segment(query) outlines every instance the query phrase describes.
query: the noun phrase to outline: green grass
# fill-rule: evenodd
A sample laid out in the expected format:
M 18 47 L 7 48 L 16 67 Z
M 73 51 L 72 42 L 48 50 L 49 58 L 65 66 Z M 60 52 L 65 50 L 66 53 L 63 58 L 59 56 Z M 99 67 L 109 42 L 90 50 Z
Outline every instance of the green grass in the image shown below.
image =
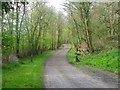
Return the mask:
M 33 62 L 31 62 L 29 58 L 28 58 L 23 61 L 17 62 L 19 63 L 12 62 L 8 64 L 3 64 L 3 84 L 2 82 L 3 88 L 43 88 L 43 68 L 45 61 L 48 56 L 54 52 L 52 49 L 51 51 L 47 51 L 42 54 L 38 55 L 33 57 Z
M 79 56 L 80 62 L 76 62 L 75 59 L 75 48 L 72 44 L 72 49 L 70 50 L 68 54 L 68 58 L 69 62 L 73 62 L 75 64 L 80 65 L 78 64 L 82 65 L 80 64 L 85 65 L 90 65 L 94 67 L 101 68 L 102 69 L 111 71 L 115 73 L 118 73 L 118 67 L 119 69 L 118 64 L 119 59 L 118 61 L 119 55 L 118 56 L 119 52 L 117 49 L 110 50 L 106 52 L 97 52 L 91 53 L 83 54 Z
M 72 47 L 70 51 L 68 53 L 67 57 L 70 63 L 71 62 L 75 63 L 75 53 L 76 51 L 74 45 L 72 44 L 73 45 L 69 45 Z

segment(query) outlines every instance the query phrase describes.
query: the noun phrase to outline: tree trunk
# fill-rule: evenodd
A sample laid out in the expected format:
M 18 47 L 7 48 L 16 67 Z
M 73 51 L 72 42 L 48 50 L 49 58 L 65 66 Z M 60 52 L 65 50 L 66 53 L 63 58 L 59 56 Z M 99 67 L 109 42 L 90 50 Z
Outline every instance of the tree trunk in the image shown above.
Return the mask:
M 19 28 L 18 30 L 19 22 L 19 13 L 18 9 L 19 11 L 18 3 L 17 1 L 16 8 L 16 54 L 19 59 L 19 38 L 20 40 L 19 35 Z
M 59 27 L 58 28 L 58 43 L 57 48 L 59 48 L 61 43 L 60 42 L 60 35 L 61 31 Z

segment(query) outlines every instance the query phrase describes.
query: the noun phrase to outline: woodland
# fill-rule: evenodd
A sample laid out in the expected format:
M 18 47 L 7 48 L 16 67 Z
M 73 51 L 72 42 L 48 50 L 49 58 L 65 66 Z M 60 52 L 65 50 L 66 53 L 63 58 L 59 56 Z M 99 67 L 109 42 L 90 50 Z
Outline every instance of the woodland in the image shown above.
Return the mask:
M 119 30 L 119 16 L 120 12 L 118 6 L 119 2 L 70 2 L 68 1 L 62 4 L 63 8 L 63 11 L 67 13 L 67 16 L 61 11 L 56 11 L 54 7 L 50 6 L 47 2 L 33 2 L 31 3 L 26 0 L 23 2 L 0 2 L 1 9 L 0 11 L 1 15 L 0 17 L 1 21 L 0 36 L 2 42 L 1 45 L 2 57 L 3 81 L 3 87 L 41 87 L 37 84 L 42 82 L 42 80 L 35 83 L 35 85 L 31 86 L 30 85 L 26 86 L 22 85 L 22 84 L 26 79 L 22 79 L 21 86 L 17 85 L 17 81 L 14 79 L 10 79 L 15 74 L 14 70 L 24 70 L 24 72 L 20 73 L 22 75 L 26 72 L 31 71 L 32 65 L 36 64 L 38 67 L 34 68 L 33 73 L 39 72 L 38 68 L 41 68 L 41 73 L 43 73 L 43 68 L 44 67 L 39 67 L 39 64 L 42 66 L 45 61 L 43 61 L 46 57 L 62 47 L 62 44 L 67 44 L 72 47 L 67 56 L 69 62 L 79 65 L 79 64 L 88 65 L 92 65 L 92 66 L 108 70 L 118 74 L 119 50 L 118 51 L 119 46 L 118 42 Z M 30 65 L 23 68 L 21 65 Z M 39 78 L 36 73 L 36 80 Z M 10 85 L 10 80 L 13 82 Z M 27 77 L 31 78 L 32 76 Z M 14 85 L 16 82 L 16 86 Z M 42 88 L 42 83 L 41 86 Z

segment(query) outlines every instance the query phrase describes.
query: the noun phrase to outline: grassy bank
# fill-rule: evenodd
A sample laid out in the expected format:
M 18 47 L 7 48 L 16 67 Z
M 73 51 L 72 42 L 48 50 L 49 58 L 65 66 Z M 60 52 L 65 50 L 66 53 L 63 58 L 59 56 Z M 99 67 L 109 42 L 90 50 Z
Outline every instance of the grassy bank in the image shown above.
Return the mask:
M 29 58 L 28 58 L 23 61 L 23 60 L 17 63 L 13 62 L 8 64 L 3 64 L 3 88 L 43 88 L 43 68 L 45 61 L 48 56 L 54 52 L 55 51 L 46 51 L 48 52 L 44 52 L 44 53 L 33 57 L 33 62 L 31 62 Z
M 109 50 L 105 52 L 100 52 L 88 53 L 80 55 L 79 58 L 80 62 L 75 62 L 75 49 L 74 45 L 70 45 L 72 46 L 72 48 L 69 52 L 68 54 L 68 58 L 69 62 L 71 62 L 78 65 L 80 64 L 81 66 L 81 64 L 84 65 L 91 65 L 91 66 L 107 70 L 112 71 L 115 73 L 118 73 L 118 67 L 119 69 L 118 64 L 118 59 L 119 55 L 118 54 L 118 50 L 117 49 Z

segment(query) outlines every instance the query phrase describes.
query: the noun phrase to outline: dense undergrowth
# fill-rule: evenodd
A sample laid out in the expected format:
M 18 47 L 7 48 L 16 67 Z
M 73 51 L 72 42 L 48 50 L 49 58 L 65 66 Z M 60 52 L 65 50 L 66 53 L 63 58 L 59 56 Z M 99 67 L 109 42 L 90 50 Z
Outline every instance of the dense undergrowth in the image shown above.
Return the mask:
M 34 56 L 33 58 L 33 62 L 30 61 L 30 58 L 25 59 L 23 60 L 19 60 L 19 62 L 12 62 L 7 64 L 3 64 L 3 82 L 2 84 L 3 88 L 43 88 L 43 67 L 46 59 L 50 54 L 54 52 L 54 50 L 50 50 L 52 51 L 47 51 L 42 54 Z
M 68 54 L 68 58 L 69 62 L 71 62 L 78 65 L 80 64 L 81 66 L 81 64 L 84 65 L 90 65 L 94 67 L 101 68 L 102 69 L 111 71 L 115 73 L 118 73 L 118 67 L 119 69 L 118 65 L 119 59 L 119 54 L 120 52 L 116 49 L 108 50 L 104 51 L 104 50 L 100 52 L 101 51 L 97 52 L 89 53 L 84 54 L 86 53 L 81 53 L 83 54 L 79 55 L 79 58 L 80 62 L 76 62 L 75 57 L 75 49 L 74 45 L 70 45 L 72 46 L 72 48 L 69 52 Z

